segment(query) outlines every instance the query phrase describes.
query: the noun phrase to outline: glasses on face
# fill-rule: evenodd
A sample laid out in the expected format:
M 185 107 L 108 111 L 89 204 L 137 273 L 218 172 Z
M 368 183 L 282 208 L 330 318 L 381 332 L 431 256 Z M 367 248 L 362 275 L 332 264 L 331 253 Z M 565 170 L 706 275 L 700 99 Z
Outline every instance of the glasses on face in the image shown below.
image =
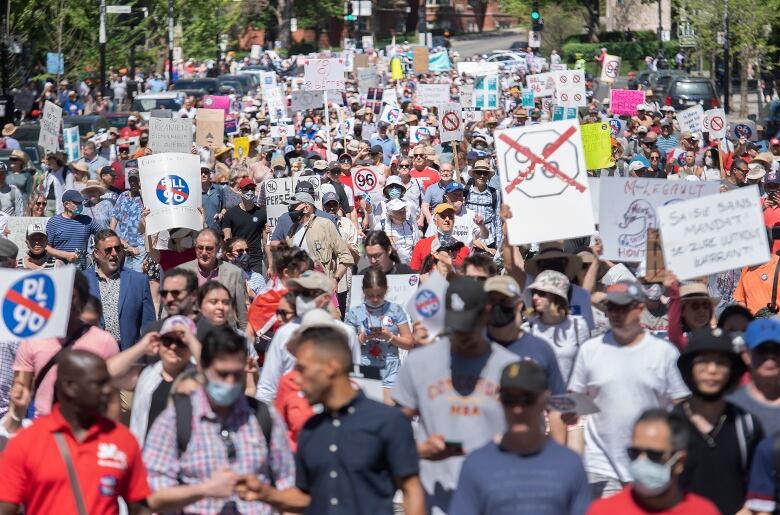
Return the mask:
M 650 159 L 652 161 L 656 161 L 660 159 L 660 157 L 658 156 L 651 156 Z
M 418 160 L 423 160 L 426 158 L 422 155 L 415 155 L 413 158 L 413 159 Z
M 437 215 L 441 218 L 449 219 L 453 219 L 453 221 L 455 217 L 455 213 L 451 211 L 446 211 Z
M 175 298 L 179 298 L 183 292 L 187 291 L 186 290 L 178 289 L 174 289 L 168 290 L 160 289 L 159 292 L 161 298 L 164 299 L 168 297 L 168 295 L 172 295 Z
M 480 177 L 486 177 L 490 175 L 490 172 L 484 171 L 475 171 L 474 174 L 475 176 Z
M 295 312 L 289 310 L 277 309 L 276 312 L 277 317 L 279 317 L 282 321 L 287 322 L 295 316 Z
M 181 348 L 185 347 L 180 338 L 176 337 L 166 336 L 161 336 L 160 341 L 161 345 L 167 348 L 170 348 L 175 346 Z
M 35 202 L 34 205 L 37 206 L 45 206 L 46 204 L 46 202 L 44 201 L 42 202 Z
M 529 406 L 535 403 L 538 398 L 538 395 L 530 392 L 518 392 L 502 391 L 499 396 L 501 404 L 508 406 Z
M 409 164 L 399 164 L 398 167 L 400 169 L 407 169 L 411 167 L 411 165 Z
M 118 246 L 108 247 L 104 248 L 102 251 L 105 255 L 109 255 L 115 253 L 118 255 L 124 252 L 124 247 L 121 245 L 116 245 Z
M 665 459 L 667 452 L 650 449 L 639 448 L 635 447 L 629 447 L 627 450 L 628 457 L 632 462 L 644 454 L 652 462 L 658 464 L 664 464 L 667 460 Z

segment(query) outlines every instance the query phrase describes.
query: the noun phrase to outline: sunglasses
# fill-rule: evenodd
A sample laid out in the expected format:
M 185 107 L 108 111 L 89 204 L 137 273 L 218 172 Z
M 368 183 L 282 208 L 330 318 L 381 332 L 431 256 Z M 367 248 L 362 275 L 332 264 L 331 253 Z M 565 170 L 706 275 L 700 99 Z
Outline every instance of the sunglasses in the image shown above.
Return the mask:
M 299 290 L 296 290 L 298 294 L 305 297 L 312 298 L 318 297 L 326 293 L 322 290 L 297 289 Z
M 113 247 L 108 247 L 102 250 L 103 254 L 109 255 L 113 253 L 120 254 L 124 252 L 124 248 L 122 245 L 118 245 Z
M 486 171 L 475 171 L 474 174 L 475 176 L 482 177 L 486 177 L 490 175 L 490 172 Z
M 275 312 L 278 318 L 279 317 L 282 321 L 287 321 L 295 316 L 295 312 L 292 311 L 279 309 Z
M 161 336 L 160 341 L 161 345 L 167 348 L 176 347 L 182 348 L 186 347 L 180 338 L 167 336 Z
M 534 404 L 538 398 L 538 394 L 527 392 L 514 392 L 502 391 L 499 395 L 501 404 L 507 406 L 529 406 Z
M 37 206 L 45 206 L 46 204 L 46 202 L 35 202 L 34 205 Z
M 441 218 L 451 219 L 455 219 L 455 214 L 454 212 L 450 212 L 444 211 L 446 212 L 440 213 L 436 216 L 438 216 Z
M 179 298 L 182 293 L 186 292 L 186 290 L 180 289 L 174 289 L 168 290 L 160 289 L 159 292 L 161 298 L 167 298 L 168 295 L 173 295 L 174 298 Z
M 411 167 L 411 165 L 409 164 L 400 164 L 399 163 L 398 168 L 407 168 L 407 169 Z
M 654 463 L 659 464 L 664 464 L 667 460 L 665 459 L 666 451 L 660 451 L 656 450 L 639 448 L 635 447 L 627 447 L 627 453 L 630 460 L 633 461 L 642 455 L 646 455 L 649 460 Z

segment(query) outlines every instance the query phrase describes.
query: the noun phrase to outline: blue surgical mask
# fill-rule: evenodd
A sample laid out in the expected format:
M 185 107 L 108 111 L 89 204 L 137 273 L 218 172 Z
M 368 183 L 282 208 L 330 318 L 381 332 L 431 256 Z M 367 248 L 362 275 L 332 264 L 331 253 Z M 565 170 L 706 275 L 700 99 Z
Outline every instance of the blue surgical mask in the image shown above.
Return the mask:
M 244 253 L 240 255 L 233 259 L 233 264 L 244 270 L 248 268 L 249 260 L 249 253 Z
M 76 215 L 80 215 L 83 211 L 83 204 L 77 204 L 74 212 L 75 212 Z
M 217 405 L 223 407 L 231 406 L 242 394 L 244 390 L 244 385 L 241 383 L 230 384 L 222 381 L 213 380 L 209 379 L 205 387 L 208 397 Z
M 373 308 L 377 308 L 381 307 L 385 304 L 385 300 L 382 300 L 377 303 L 373 303 L 366 299 L 364 299 L 364 302 L 367 307 Z
M 664 492 L 669 488 L 672 480 L 672 467 L 676 461 L 675 456 L 665 463 L 656 463 L 652 461 L 645 456 L 641 456 L 630 463 L 629 470 L 634 480 L 633 486 L 641 495 L 650 496 L 654 496 Z
M 388 191 L 388 197 L 391 199 L 400 199 L 402 196 L 402 189 L 397 187 L 391 187 Z
M 306 129 L 308 129 L 312 128 L 313 124 L 312 122 L 307 122 L 303 124 Z

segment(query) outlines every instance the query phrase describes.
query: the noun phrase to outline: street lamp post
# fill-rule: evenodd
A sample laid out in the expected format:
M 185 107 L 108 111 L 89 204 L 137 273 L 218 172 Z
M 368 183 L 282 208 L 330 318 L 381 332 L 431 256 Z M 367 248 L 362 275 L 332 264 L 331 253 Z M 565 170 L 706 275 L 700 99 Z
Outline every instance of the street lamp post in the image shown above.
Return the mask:
M 168 0 L 168 66 L 169 84 L 173 84 L 173 58 L 174 36 L 174 9 L 173 0 Z
M 723 88 L 724 100 L 723 105 L 724 111 L 728 114 L 730 110 L 730 91 L 731 87 L 730 64 L 729 10 L 728 0 L 723 0 L 724 8 L 724 46 L 724 69 Z
M 106 13 L 106 7 L 105 0 L 101 0 L 99 11 L 99 57 L 100 79 L 100 91 L 104 96 L 106 93 L 106 42 L 107 42 L 105 21 Z

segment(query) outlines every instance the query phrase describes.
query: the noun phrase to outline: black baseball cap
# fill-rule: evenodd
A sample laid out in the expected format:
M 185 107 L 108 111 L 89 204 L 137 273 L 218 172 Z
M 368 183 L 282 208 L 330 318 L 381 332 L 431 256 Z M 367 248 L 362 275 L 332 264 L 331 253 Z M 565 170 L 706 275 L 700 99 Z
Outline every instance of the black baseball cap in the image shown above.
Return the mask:
M 314 194 L 314 188 L 310 181 L 305 180 L 301 180 L 297 182 L 295 188 L 294 193 L 305 192 L 303 193 L 308 193 L 313 196 Z
M 502 371 L 499 385 L 501 390 L 520 390 L 536 394 L 539 394 L 549 389 L 549 383 L 547 375 L 544 369 L 534 361 L 528 360 L 524 360 L 508 364 Z
M 471 332 L 475 329 L 478 320 L 488 303 L 488 296 L 479 282 L 467 277 L 459 277 L 450 282 L 446 292 L 445 305 L 445 326 L 449 329 L 456 332 Z

